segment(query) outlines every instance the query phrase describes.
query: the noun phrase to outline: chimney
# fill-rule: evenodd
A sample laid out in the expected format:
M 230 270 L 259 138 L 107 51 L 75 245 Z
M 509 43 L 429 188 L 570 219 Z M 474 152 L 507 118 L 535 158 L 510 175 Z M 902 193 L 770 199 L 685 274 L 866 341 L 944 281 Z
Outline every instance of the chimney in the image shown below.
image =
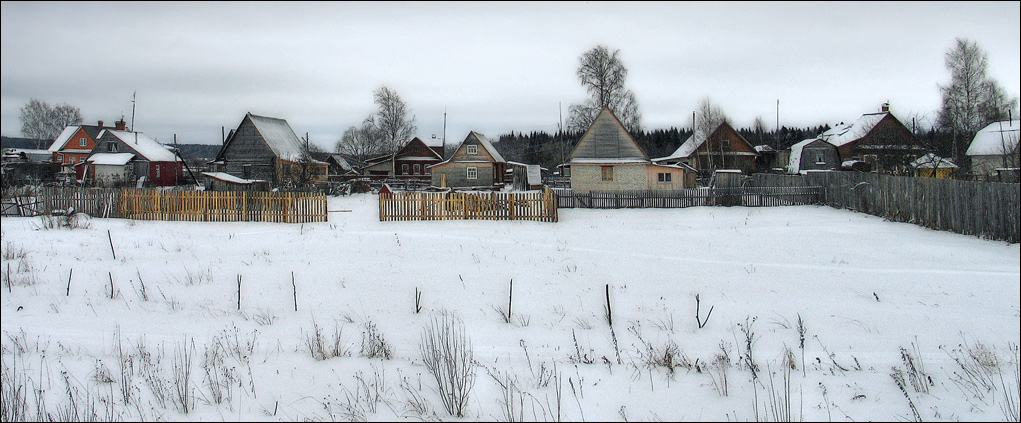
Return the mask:
M 881 105 L 881 112 L 888 113 L 889 111 L 889 102 L 886 102 Z
M 121 131 L 127 130 L 126 129 L 126 122 L 122 119 L 119 120 L 115 122 L 115 129 Z
M 101 120 L 99 120 L 98 123 L 98 127 L 101 131 L 104 127 L 104 122 Z

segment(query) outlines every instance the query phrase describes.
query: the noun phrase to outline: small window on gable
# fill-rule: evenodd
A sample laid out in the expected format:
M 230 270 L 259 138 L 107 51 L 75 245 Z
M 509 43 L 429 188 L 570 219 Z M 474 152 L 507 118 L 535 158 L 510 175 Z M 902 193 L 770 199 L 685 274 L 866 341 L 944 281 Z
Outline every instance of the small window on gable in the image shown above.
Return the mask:
M 87 138 L 85 137 L 80 137 L 79 142 L 79 146 L 83 147 L 87 146 Z
M 466 154 L 473 155 L 478 154 L 478 146 L 476 145 L 467 145 L 466 148 Z
M 822 152 L 817 152 L 815 153 L 816 159 L 815 164 L 816 164 L 820 165 L 825 164 L 825 160 L 824 153 Z
M 466 168 L 466 178 L 470 180 L 474 180 L 478 179 L 478 171 L 477 167 L 471 166 L 470 166 Z
M 107 144 L 108 152 L 111 152 L 116 153 L 117 151 L 117 146 L 116 142 L 108 142 Z
M 604 181 L 613 181 L 613 166 L 602 166 L 601 169 L 601 180 Z
M 722 149 L 727 150 L 731 149 L 730 148 L 730 141 L 729 139 L 725 139 L 721 141 Z

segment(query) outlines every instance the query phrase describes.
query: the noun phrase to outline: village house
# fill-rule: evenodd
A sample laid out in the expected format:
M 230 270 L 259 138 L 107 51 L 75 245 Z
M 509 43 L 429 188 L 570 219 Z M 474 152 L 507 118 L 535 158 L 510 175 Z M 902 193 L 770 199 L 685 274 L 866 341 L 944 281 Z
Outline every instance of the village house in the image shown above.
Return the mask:
M 311 152 L 312 158 L 328 164 L 328 173 L 330 181 L 337 180 L 346 180 L 360 175 L 357 170 L 344 155 L 340 153 L 318 152 Z
M 977 132 L 966 152 L 971 161 L 971 173 L 979 178 L 1017 182 L 1019 163 L 1019 134 L 1021 134 L 1021 120 L 995 121 Z
M 98 121 L 98 125 L 75 125 L 67 126 L 48 148 L 53 161 L 62 165 L 62 173 L 72 173 L 78 163 L 82 163 L 91 154 L 102 131 L 109 128 L 105 127 L 103 121 Z M 121 131 L 126 131 L 126 122 L 122 119 L 115 122 L 114 130 Z M 82 175 L 78 175 L 79 180 Z
M 575 192 L 635 190 L 670 190 L 694 186 L 694 175 L 683 165 L 654 164 L 609 108 L 603 108 L 583 135 L 569 157 L 571 189 Z
M 369 176 L 381 176 L 401 178 L 420 179 L 426 181 L 431 181 L 429 167 L 438 164 L 443 161 L 443 147 L 442 140 L 434 137 L 426 141 L 416 136 L 401 148 L 393 157 L 388 154 L 366 160 L 362 173 Z
M 757 153 L 755 148 L 730 125 L 726 122 L 722 122 L 712 131 L 707 136 L 699 130 L 682 143 L 670 156 L 654 159 L 654 163 L 667 164 L 679 164 L 691 167 L 697 171 L 699 177 L 707 178 L 718 170 L 738 170 L 744 174 L 751 174 L 757 167 L 756 161 Z
M 428 172 L 430 172 L 432 185 L 439 187 L 466 188 L 501 188 L 505 182 L 508 163 L 485 136 L 475 131 L 471 131 L 447 160 L 427 167 Z
M 918 158 L 909 164 L 914 170 L 914 176 L 919 177 L 930 177 L 951 179 L 957 176 L 958 166 L 948 159 L 939 156 L 930 152 Z
M 247 113 L 239 125 L 225 140 L 215 160 L 210 163 L 213 172 L 227 173 L 241 179 L 267 181 L 273 186 L 282 186 L 290 184 L 305 184 L 323 181 L 328 177 L 328 164 L 312 158 L 308 151 L 307 141 L 300 140 L 284 119 L 261 116 Z
M 143 133 L 130 131 L 104 129 L 96 140 L 96 145 L 84 162 L 79 162 L 76 167 L 76 173 L 101 185 L 107 186 L 125 184 L 138 184 L 160 186 L 176 186 L 183 175 L 183 162 L 175 152 Z
M 829 143 L 818 138 L 813 138 L 804 140 L 795 144 L 790 147 L 789 162 L 787 168 L 787 173 L 792 174 L 804 174 L 809 171 L 840 170 L 841 162 L 837 147 Z
M 898 175 L 911 175 L 910 162 L 926 153 L 927 149 L 908 128 L 903 125 L 889 110 L 889 104 L 883 103 L 880 112 L 864 114 L 854 122 L 847 124 L 842 122 L 818 136 L 823 140 L 837 146 L 840 158 L 845 162 L 863 161 L 875 172 Z

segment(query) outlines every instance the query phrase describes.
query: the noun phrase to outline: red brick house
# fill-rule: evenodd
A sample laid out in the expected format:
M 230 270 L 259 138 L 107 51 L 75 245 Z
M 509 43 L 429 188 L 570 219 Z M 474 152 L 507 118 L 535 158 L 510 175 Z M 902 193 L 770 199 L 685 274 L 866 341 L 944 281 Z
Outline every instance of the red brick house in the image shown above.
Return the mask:
M 53 142 L 48 149 L 52 154 L 52 161 L 61 164 L 65 172 L 70 172 L 78 163 L 84 163 L 87 157 L 91 154 L 102 131 L 110 128 L 104 127 L 104 121 L 99 121 L 97 125 L 75 125 L 67 126 L 64 130 Z M 126 130 L 126 123 L 121 119 L 115 123 L 115 129 L 121 131 Z
M 135 184 L 141 180 L 145 185 L 164 186 L 175 186 L 183 175 L 183 162 L 177 154 L 143 133 L 138 132 L 104 129 L 98 137 L 96 146 L 83 164 L 79 163 L 80 172 L 100 185 Z

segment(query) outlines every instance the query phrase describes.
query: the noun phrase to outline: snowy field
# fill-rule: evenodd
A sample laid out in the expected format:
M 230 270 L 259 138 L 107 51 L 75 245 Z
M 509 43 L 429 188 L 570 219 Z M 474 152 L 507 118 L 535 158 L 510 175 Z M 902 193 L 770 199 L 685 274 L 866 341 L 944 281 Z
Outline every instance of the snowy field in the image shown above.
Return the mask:
M 329 198 L 330 222 L 317 224 L 152 222 L 117 219 L 84 219 L 73 229 L 39 218 L 2 218 L 2 270 L 3 415 L 4 419 L 254 421 L 341 420 L 715 421 L 794 420 L 819 421 L 1018 420 L 1019 274 L 1019 245 L 944 232 L 823 206 L 605 210 L 561 209 L 559 223 L 473 221 L 379 222 L 375 195 Z M 453 364 L 467 356 L 469 364 L 451 386 L 464 388 L 460 398 L 440 386 L 426 363 Z M 453 334 L 453 350 L 422 348 L 427 341 Z M 463 418 L 452 416 L 443 398 L 462 407 Z

